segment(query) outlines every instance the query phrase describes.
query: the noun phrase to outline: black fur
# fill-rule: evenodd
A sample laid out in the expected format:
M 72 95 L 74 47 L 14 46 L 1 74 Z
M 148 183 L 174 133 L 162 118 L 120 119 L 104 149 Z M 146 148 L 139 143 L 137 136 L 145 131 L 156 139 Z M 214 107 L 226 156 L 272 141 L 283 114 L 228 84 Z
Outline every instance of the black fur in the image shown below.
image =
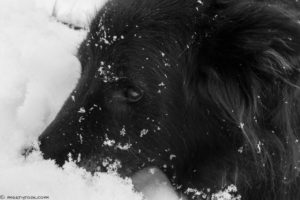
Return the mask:
M 45 158 L 53 158 L 60 166 L 67 160 L 70 152 L 73 159 L 78 160 L 78 164 L 93 172 L 110 170 L 108 163 L 119 163 L 118 171 L 124 176 L 130 176 L 135 172 L 146 167 L 155 166 L 163 170 L 177 189 L 192 199 L 204 199 L 203 195 L 191 191 L 204 191 L 208 195 L 231 184 L 235 184 L 243 200 L 293 200 L 300 199 L 298 174 L 299 170 L 299 81 L 300 47 L 299 2 L 294 0 L 111 0 L 99 12 L 93 21 L 86 39 L 81 45 L 78 55 L 83 68 L 81 77 L 75 89 L 56 118 L 40 137 L 40 146 Z

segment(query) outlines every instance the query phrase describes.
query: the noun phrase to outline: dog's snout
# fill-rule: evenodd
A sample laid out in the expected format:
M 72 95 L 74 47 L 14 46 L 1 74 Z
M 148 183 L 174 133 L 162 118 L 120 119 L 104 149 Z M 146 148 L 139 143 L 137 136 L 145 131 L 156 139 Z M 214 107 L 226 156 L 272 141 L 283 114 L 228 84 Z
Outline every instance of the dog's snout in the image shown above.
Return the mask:
M 64 139 L 58 131 L 54 129 L 49 129 L 48 127 L 42 134 L 39 138 L 39 148 L 43 155 L 44 159 L 50 159 L 55 160 L 56 164 L 60 166 L 62 166 L 67 159 L 68 151 L 70 151 L 70 150 L 67 145 L 64 145 Z

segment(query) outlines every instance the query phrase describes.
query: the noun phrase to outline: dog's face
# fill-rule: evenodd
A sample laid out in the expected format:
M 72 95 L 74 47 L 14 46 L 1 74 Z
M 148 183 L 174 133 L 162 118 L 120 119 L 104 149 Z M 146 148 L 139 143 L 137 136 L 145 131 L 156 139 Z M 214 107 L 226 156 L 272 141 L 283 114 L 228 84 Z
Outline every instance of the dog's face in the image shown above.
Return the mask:
M 140 169 L 150 166 L 156 166 L 166 171 L 174 171 L 174 166 L 188 158 L 188 153 L 197 143 L 194 137 L 188 135 L 200 125 L 193 123 L 198 117 L 188 103 L 188 95 L 185 91 L 183 66 L 191 64 L 186 62 L 187 58 L 187 44 L 178 44 L 183 41 L 179 37 L 163 35 L 163 30 L 155 32 L 155 27 L 151 28 L 131 22 L 127 19 L 116 19 L 112 10 L 114 6 L 108 5 L 94 20 L 89 34 L 79 49 L 79 56 L 82 66 L 82 75 L 76 87 L 56 118 L 40 137 L 41 149 L 45 157 L 55 159 L 58 164 L 62 165 L 69 156 L 80 165 L 91 171 L 97 171 L 116 170 L 124 175 L 130 175 Z M 177 165 L 177 170 L 181 169 Z
M 292 145 L 296 136 L 298 113 L 298 94 L 299 75 L 300 30 L 297 13 L 291 14 L 276 4 L 272 5 L 249 1 L 203 1 L 140 0 L 110 0 L 93 21 L 86 39 L 81 45 L 78 54 L 82 67 L 82 75 L 76 87 L 55 119 L 40 137 L 40 148 L 46 158 L 52 158 L 60 165 L 70 158 L 90 171 L 117 171 L 125 176 L 130 176 L 141 169 L 153 166 L 162 169 L 171 181 L 184 190 L 188 188 L 222 188 L 231 183 L 239 185 L 246 192 L 258 183 L 266 183 L 266 187 L 260 188 L 263 192 L 273 190 L 273 184 L 281 183 L 280 177 L 290 173 L 293 178 L 295 172 L 290 170 L 295 166 L 298 146 Z M 274 172 L 278 173 L 278 178 L 269 184 L 269 176 Z M 260 192 L 252 192 L 254 197 Z M 282 188 L 279 193 L 286 194 Z

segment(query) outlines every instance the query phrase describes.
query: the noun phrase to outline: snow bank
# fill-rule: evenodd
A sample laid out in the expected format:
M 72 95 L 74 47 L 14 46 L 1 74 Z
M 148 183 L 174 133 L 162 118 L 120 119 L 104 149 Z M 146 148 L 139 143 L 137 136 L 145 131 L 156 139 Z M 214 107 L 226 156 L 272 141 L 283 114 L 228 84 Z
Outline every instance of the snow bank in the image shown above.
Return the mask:
M 84 27 L 87 28 L 87 26 L 95 14 L 96 12 L 107 0 L 82 0 L 78 1 L 70 0 L 61 0 L 56 2 L 54 13 L 60 20 L 80 27 Z
M 80 27 L 87 28 L 89 23 L 93 18 L 93 17 L 96 13 L 96 11 L 104 5 L 108 0 L 35 0 L 36 6 L 39 8 L 41 8 L 51 15 L 55 16 L 59 21 L 74 25 Z

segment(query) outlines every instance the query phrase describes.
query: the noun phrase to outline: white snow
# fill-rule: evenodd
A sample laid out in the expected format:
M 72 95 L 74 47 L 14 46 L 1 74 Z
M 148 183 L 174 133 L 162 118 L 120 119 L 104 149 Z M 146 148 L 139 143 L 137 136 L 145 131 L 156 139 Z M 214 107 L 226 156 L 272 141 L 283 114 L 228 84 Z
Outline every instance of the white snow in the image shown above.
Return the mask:
M 62 22 L 68 23 L 79 27 L 88 28 L 88 25 L 93 18 L 96 13 L 96 11 L 104 5 L 108 0 L 35 0 L 35 3 L 38 8 L 42 8 L 43 9 L 50 14 L 55 16 L 55 18 Z
M 0 133 L 0 199 L 10 196 L 21 199 L 47 197 L 43 199 L 58 200 L 143 200 L 142 195 L 134 191 L 131 179 L 123 179 L 114 173 L 99 173 L 93 176 L 83 169 L 79 168 L 71 161 L 66 164 L 63 169 L 58 167 L 50 160 L 44 160 L 39 152 L 34 152 L 25 159 L 22 155 L 24 148 L 37 143 L 37 137 L 52 120 L 75 85 L 80 75 L 80 65 L 76 57 L 77 47 L 86 35 L 86 31 L 76 31 L 59 22 L 63 22 L 86 28 L 94 15 L 96 10 L 102 6 L 106 0 L 0 0 L 0 7 Z M 168 185 L 160 183 L 160 179 L 155 179 L 156 183 L 144 188 L 148 200 L 178 199 L 173 189 Z M 84 108 L 78 112 L 85 112 Z

